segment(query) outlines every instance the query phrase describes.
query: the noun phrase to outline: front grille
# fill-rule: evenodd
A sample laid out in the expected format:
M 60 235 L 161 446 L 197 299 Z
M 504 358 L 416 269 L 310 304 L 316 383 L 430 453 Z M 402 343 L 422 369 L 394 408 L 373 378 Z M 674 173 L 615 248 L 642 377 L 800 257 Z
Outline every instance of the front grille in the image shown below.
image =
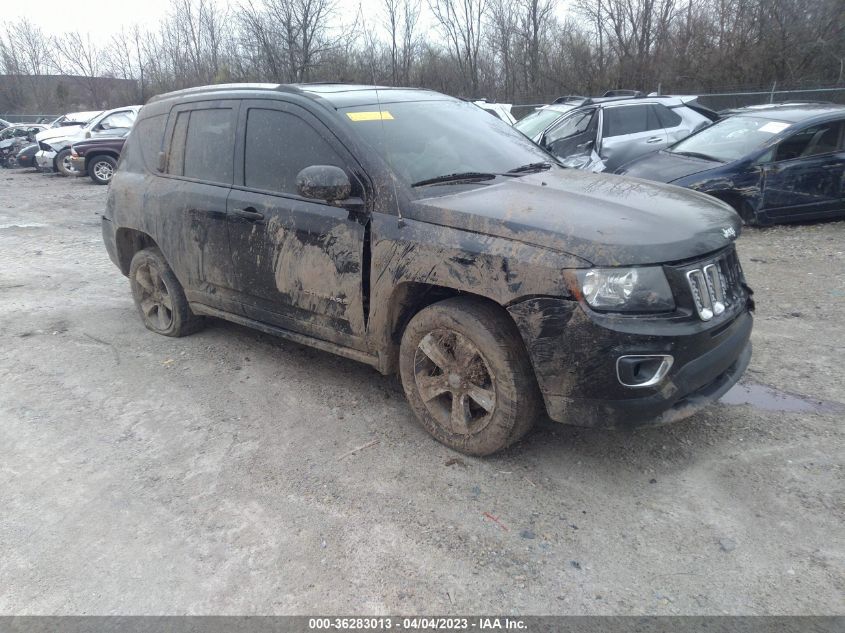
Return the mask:
M 686 270 L 686 277 L 697 313 L 701 320 L 708 321 L 714 317 L 722 314 L 736 302 L 741 300 L 743 293 L 742 273 L 736 251 L 732 248 L 713 259 L 700 263 L 696 267 Z

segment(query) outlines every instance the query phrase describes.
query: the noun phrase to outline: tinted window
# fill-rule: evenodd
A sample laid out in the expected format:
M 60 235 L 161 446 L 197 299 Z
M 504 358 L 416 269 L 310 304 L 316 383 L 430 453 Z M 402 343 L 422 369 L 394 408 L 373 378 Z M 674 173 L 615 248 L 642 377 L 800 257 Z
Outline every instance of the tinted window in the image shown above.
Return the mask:
M 839 148 L 840 130 L 843 122 L 827 122 L 806 128 L 785 139 L 778 145 L 774 160 L 778 161 L 811 156 L 835 152 Z
M 604 138 L 637 133 L 662 128 L 656 116 L 648 104 L 638 105 L 609 107 L 604 110 L 603 136 Z
M 681 124 L 682 120 L 681 116 L 674 111 L 661 104 L 654 104 L 652 107 L 657 115 L 662 128 L 671 128 L 676 127 Z
M 168 173 L 211 182 L 231 184 L 233 172 L 233 122 L 232 110 L 227 108 L 217 108 L 180 112 L 175 122 L 168 162 Z
M 132 138 L 133 143 L 137 141 L 139 143 L 144 162 L 148 170 L 152 171 L 156 171 L 158 167 L 158 156 L 161 149 L 167 119 L 166 115 L 162 114 L 140 120 L 136 126 L 136 130 Z
M 313 165 L 332 165 L 343 167 L 343 162 L 324 137 L 302 119 L 294 115 L 276 110 L 249 109 L 247 123 L 244 179 L 246 187 L 284 193 L 297 194 L 296 177 L 303 168 Z

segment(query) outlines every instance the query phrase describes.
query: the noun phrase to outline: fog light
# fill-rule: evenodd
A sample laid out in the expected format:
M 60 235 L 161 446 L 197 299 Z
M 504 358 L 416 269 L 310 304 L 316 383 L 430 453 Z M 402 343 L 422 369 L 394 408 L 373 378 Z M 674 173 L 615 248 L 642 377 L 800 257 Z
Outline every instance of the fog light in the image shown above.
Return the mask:
M 622 385 L 629 387 L 648 387 L 657 384 L 666 376 L 674 361 L 673 356 L 669 355 L 625 355 L 618 358 L 616 364 L 617 378 Z

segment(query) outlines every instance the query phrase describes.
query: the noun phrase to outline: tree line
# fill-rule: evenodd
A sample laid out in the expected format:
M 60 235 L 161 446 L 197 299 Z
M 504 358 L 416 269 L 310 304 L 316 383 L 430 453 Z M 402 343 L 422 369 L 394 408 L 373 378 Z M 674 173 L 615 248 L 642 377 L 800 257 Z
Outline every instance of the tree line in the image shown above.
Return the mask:
M 153 28 L 126 26 L 105 40 L 81 33 L 47 34 L 31 19 L 7 22 L 0 36 L 0 74 L 6 75 L 6 94 L 19 110 L 47 111 L 56 98 L 37 78 L 53 74 L 76 76 L 83 82 L 87 108 L 121 105 L 104 101 L 141 102 L 158 93 L 209 83 L 332 81 L 425 87 L 460 96 L 520 103 L 545 102 L 564 94 L 596 94 L 615 87 L 668 92 L 705 92 L 772 85 L 843 84 L 845 80 L 845 2 L 841 0 L 571 0 L 560 6 L 561 0 L 381 0 L 377 14 L 333 0 L 243 0 L 231 8 L 210 0 L 173 0 L 169 13 Z M 103 96 L 101 77 L 132 79 L 126 94 Z

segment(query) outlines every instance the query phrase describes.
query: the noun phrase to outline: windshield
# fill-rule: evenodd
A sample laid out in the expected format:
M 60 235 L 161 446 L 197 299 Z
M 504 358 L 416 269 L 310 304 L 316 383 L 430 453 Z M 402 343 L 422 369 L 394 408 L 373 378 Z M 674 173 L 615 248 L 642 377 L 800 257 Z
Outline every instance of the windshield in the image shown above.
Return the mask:
M 540 109 L 528 115 L 517 122 L 514 125 L 518 130 L 530 138 L 533 138 L 542 133 L 559 118 L 565 113 L 555 109 Z
M 730 162 L 740 159 L 752 151 L 761 148 L 773 137 L 789 127 L 791 123 L 759 117 L 735 116 L 720 121 L 692 136 L 677 143 L 668 150 L 673 153 L 692 155 L 721 162 Z
M 529 140 L 496 117 L 488 115 L 472 103 L 454 100 L 432 101 L 384 103 L 380 106 L 369 105 L 341 109 L 352 128 L 388 163 L 399 178 L 409 185 L 446 175 L 469 172 L 498 174 L 532 163 L 553 161 L 552 157 Z

